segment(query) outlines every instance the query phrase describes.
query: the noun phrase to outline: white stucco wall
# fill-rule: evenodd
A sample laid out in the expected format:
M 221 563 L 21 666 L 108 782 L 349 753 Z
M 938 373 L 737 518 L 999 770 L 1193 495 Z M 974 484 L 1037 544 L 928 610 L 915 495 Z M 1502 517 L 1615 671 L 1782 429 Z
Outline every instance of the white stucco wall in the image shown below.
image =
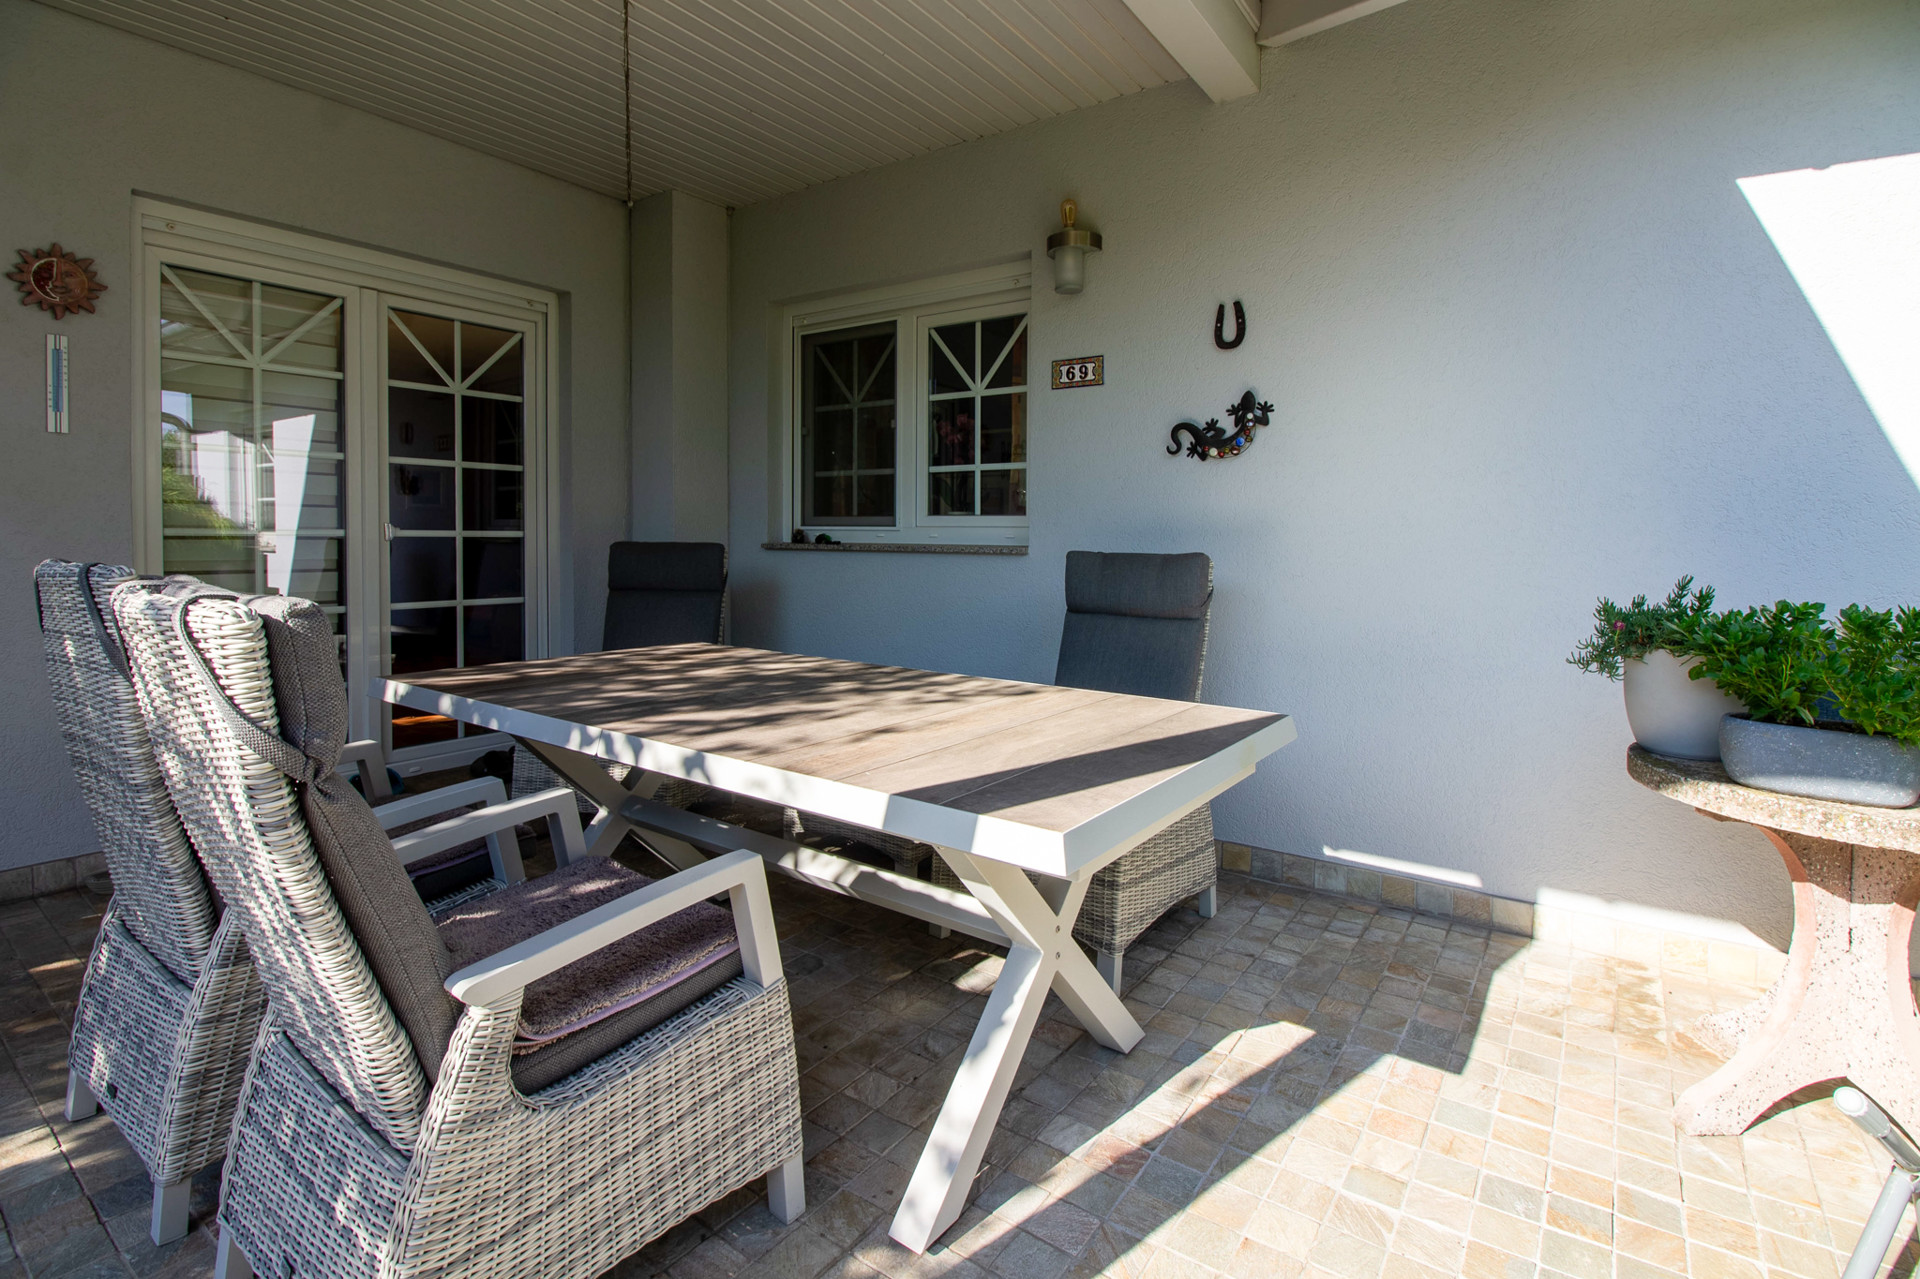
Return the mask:
M 0 249 L 42 246 L 53 239 L 95 261 L 107 289 L 96 313 L 55 322 L 39 311 L 0 299 L 0 426 L 7 438 L 0 478 L 0 869 L 93 851 L 98 845 L 71 778 L 47 697 L 30 584 L 31 566 L 48 555 L 116 562 L 131 555 L 132 314 L 129 307 L 134 195 L 153 195 L 543 286 L 563 294 L 558 322 L 561 467 L 554 494 L 575 555 L 572 579 L 552 584 L 558 613 L 550 622 L 564 652 L 571 633 L 598 638 L 604 599 L 605 547 L 627 528 L 626 211 L 618 202 L 334 103 L 22 0 L 0 0 L 0 114 L 8 142 L 0 154 Z M 71 435 L 44 433 L 43 333 L 68 334 L 73 368 Z
M 632 481 L 630 531 L 634 540 L 727 541 L 727 276 L 729 253 L 729 212 L 723 207 L 679 191 L 664 191 L 635 204 L 632 222 Z
M 1265 56 L 1259 96 L 1215 107 L 1188 85 L 1159 90 L 737 212 L 732 267 L 732 518 L 737 642 L 941 669 L 1047 681 L 1058 642 L 1066 549 L 1208 551 L 1218 569 L 1207 699 L 1294 713 L 1300 738 L 1214 806 L 1222 837 L 1304 854 L 1347 849 L 1463 872 L 1494 893 L 1529 900 L 1558 893 L 1742 924 L 1779 943 L 1789 917 L 1783 870 L 1758 833 L 1709 822 L 1629 781 L 1619 689 L 1563 664 L 1599 593 L 1657 592 L 1690 571 L 1735 605 L 1787 596 L 1886 604 L 1920 595 L 1920 497 L 1736 183 L 1749 176 L 1920 151 L 1920 14 L 1909 0 L 1414 1 Z M 1032 550 L 1026 559 L 767 552 L 769 324 L 781 300 L 966 268 L 1031 252 L 1036 263 L 1033 368 L 1061 356 L 1105 354 L 1106 388 L 1032 394 Z M 1242 459 L 1208 465 L 1164 455 L 1168 426 L 1185 416 L 1216 414 L 1249 386 L 1278 404 L 1277 421 Z M 1081 297 L 1052 294 L 1042 245 L 1069 193 L 1107 240 Z M 1214 305 L 1242 298 L 1252 332 L 1237 352 L 1212 349 Z

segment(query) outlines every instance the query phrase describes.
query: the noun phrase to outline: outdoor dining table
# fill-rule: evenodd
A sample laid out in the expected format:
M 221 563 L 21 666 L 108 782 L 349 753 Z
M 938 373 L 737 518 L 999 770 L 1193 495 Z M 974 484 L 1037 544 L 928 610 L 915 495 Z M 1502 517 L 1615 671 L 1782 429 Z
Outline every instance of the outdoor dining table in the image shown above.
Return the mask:
M 1008 955 L 890 1228 L 893 1239 L 921 1253 L 959 1216 L 1047 994 L 1055 992 L 1098 1043 L 1129 1052 L 1144 1032 L 1071 937 L 1093 873 L 1245 777 L 1296 734 L 1291 719 L 1281 714 L 704 644 L 685 644 L 411 674 L 377 682 L 378 697 L 509 734 L 601 806 L 588 834 L 589 852 L 607 856 L 629 832 L 677 867 L 693 866 L 709 855 L 745 847 L 791 877 L 1009 947 Z M 962 892 L 675 808 L 650 798 L 667 778 L 678 778 L 932 844 L 966 887 Z M 609 775 L 608 762 L 632 767 L 622 782 Z

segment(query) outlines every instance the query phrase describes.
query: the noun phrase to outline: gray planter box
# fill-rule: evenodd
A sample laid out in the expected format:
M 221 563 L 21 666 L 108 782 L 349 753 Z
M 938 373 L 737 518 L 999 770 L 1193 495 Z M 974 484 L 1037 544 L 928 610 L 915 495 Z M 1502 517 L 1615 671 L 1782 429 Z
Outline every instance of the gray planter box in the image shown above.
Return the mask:
M 1764 723 L 1729 714 L 1721 723 L 1720 746 L 1723 765 L 1732 780 L 1755 788 L 1812 798 L 1892 808 L 1911 807 L 1920 797 L 1920 750 L 1905 747 L 1889 738 L 1837 730 Z

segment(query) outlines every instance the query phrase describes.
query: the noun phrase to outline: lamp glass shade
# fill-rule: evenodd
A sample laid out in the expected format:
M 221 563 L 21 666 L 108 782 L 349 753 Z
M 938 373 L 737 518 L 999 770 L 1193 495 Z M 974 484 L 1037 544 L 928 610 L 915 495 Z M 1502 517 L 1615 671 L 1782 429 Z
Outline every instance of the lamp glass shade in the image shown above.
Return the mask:
M 1086 249 L 1077 245 L 1063 245 L 1050 252 L 1053 263 L 1055 292 L 1062 294 L 1077 294 L 1083 291 L 1085 280 L 1085 265 Z

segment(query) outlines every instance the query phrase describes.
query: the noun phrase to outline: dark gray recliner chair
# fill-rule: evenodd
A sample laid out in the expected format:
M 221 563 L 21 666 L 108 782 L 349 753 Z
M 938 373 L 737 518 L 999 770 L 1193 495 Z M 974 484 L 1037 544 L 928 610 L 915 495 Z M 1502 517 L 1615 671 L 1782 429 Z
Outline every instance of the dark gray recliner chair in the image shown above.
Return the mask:
M 609 549 L 609 592 L 603 632 L 603 650 L 695 642 L 722 643 L 725 630 L 728 568 L 726 547 L 719 543 L 615 542 Z
M 1066 559 L 1067 611 L 1054 683 L 1058 685 L 1191 702 L 1199 700 L 1206 655 L 1213 584 L 1211 560 L 1205 554 L 1125 554 L 1073 551 Z M 1074 934 L 1095 950 L 1096 965 L 1117 992 L 1121 987 L 1121 958 L 1134 941 L 1175 904 L 1195 897 L 1200 915 L 1210 917 L 1216 911 L 1219 858 L 1209 806 L 1204 804 L 1095 875 Z
M 1066 561 L 1067 611 L 1054 682 L 1059 685 L 1183 701 L 1197 701 L 1204 671 L 1212 590 L 1212 564 L 1206 554 L 1133 554 L 1072 551 Z M 1202 917 L 1215 914 L 1219 859 L 1209 807 L 1203 805 L 1095 874 L 1073 935 L 1093 950 L 1097 968 L 1117 992 L 1121 989 L 1123 955 L 1140 935 L 1177 903 L 1195 897 Z M 861 844 L 890 858 L 902 873 L 912 873 L 930 857 L 932 882 L 957 889 L 963 886 L 929 845 L 813 814 L 789 812 L 800 837 Z
M 723 642 L 726 627 L 728 559 L 725 544 L 709 542 L 615 542 L 610 547 L 608 565 L 609 592 L 603 628 L 603 651 L 671 644 Z M 512 790 L 514 797 L 535 794 L 563 783 L 555 773 L 523 747 L 514 752 Z M 680 807 L 717 799 L 717 793 L 695 783 L 667 782 L 653 797 Z M 624 765 L 608 764 L 607 772 L 622 781 L 629 772 Z M 598 807 L 582 793 L 579 805 L 583 813 L 597 812 Z

